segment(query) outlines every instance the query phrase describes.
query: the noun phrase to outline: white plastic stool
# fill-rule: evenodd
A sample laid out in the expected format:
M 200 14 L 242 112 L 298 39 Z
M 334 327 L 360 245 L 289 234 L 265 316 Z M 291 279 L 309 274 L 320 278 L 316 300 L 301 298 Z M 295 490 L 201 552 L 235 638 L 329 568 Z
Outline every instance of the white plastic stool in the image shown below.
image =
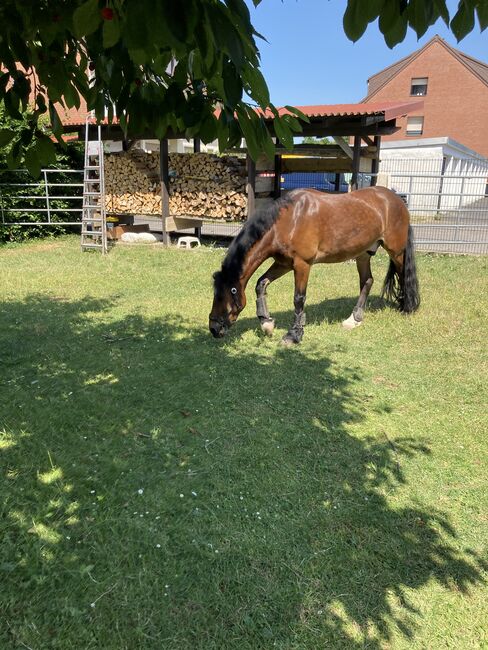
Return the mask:
M 194 236 L 183 236 L 178 238 L 177 245 L 178 248 L 184 248 L 188 249 L 200 247 L 201 245 L 199 238 Z

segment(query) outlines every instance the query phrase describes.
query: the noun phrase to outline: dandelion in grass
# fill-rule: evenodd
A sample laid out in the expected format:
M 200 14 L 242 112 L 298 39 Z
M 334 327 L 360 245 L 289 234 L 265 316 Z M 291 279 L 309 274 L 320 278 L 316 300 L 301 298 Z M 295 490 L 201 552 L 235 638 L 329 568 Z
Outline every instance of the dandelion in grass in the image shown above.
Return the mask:
M 137 491 L 139 495 L 142 495 L 144 493 L 144 489 L 143 488 L 139 488 L 141 489 L 137 489 L 139 490 Z

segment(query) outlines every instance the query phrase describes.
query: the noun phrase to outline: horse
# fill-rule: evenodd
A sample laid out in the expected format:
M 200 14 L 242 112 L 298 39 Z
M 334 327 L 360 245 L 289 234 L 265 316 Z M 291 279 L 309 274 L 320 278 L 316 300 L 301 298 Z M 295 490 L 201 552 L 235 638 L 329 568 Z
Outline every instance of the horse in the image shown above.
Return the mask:
M 256 281 L 256 311 L 262 331 L 270 336 L 276 324 L 268 309 L 266 297 L 267 289 L 270 284 L 290 271 L 294 271 L 294 322 L 281 341 L 286 345 L 298 344 L 302 340 L 305 323 L 304 305 L 311 267 L 317 263 L 337 263 L 355 259 L 359 276 L 360 294 L 352 313 L 342 324 L 349 331 L 363 324 L 366 303 L 373 283 L 370 261 L 380 246 L 386 250 L 390 258 L 381 296 L 394 303 L 402 313 L 408 314 L 417 310 L 420 304 L 419 289 L 415 263 L 412 227 L 408 210 L 404 202 L 395 192 L 383 187 L 376 186 L 357 190 L 346 194 L 327 194 L 311 189 L 296 189 L 277 199 L 264 210 L 250 218 L 231 244 L 220 268 L 214 275 L 214 297 L 209 319 L 209 330 L 215 338 L 223 338 L 246 304 L 246 285 L 253 274 L 269 257 L 274 260 L 266 272 Z

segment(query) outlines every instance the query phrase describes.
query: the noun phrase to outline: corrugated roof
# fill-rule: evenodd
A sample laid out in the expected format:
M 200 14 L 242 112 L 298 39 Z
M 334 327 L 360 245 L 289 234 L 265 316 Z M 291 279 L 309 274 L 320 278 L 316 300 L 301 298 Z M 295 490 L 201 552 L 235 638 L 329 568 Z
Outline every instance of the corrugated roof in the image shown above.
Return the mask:
M 382 102 L 378 103 L 372 102 L 348 104 L 317 105 L 295 106 L 309 118 L 383 116 L 385 121 L 387 121 L 406 114 L 423 106 L 423 100 L 414 100 L 407 102 Z M 83 111 L 70 110 L 66 115 L 60 118 L 65 126 L 80 126 L 85 124 L 87 113 Z M 288 109 L 284 108 L 278 108 L 279 114 L 284 114 L 289 113 Z M 272 118 L 273 114 L 268 110 L 265 115 L 266 118 Z
M 317 105 L 307 106 L 295 106 L 308 117 L 313 118 L 341 117 L 384 116 L 384 120 L 387 121 L 406 114 L 423 106 L 423 100 L 414 100 L 406 102 L 366 102 L 350 104 Z M 277 109 L 281 115 L 290 112 L 284 108 Z M 268 111 L 265 117 L 272 117 L 272 113 Z

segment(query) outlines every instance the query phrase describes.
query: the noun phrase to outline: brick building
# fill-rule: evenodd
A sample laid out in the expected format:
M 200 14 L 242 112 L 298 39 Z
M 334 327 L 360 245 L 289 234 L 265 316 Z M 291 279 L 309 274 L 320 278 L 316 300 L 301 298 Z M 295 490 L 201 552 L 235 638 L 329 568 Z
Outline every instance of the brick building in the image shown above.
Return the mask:
M 401 130 L 392 135 L 383 137 L 385 141 L 398 140 L 449 137 L 488 158 L 488 64 L 479 61 L 450 46 L 446 41 L 436 35 L 424 46 L 410 55 L 382 70 L 368 79 L 368 93 L 364 101 L 371 102 L 400 101 L 411 101 L 413 97 L 424 99 L 424 108 L 396 121 Z

